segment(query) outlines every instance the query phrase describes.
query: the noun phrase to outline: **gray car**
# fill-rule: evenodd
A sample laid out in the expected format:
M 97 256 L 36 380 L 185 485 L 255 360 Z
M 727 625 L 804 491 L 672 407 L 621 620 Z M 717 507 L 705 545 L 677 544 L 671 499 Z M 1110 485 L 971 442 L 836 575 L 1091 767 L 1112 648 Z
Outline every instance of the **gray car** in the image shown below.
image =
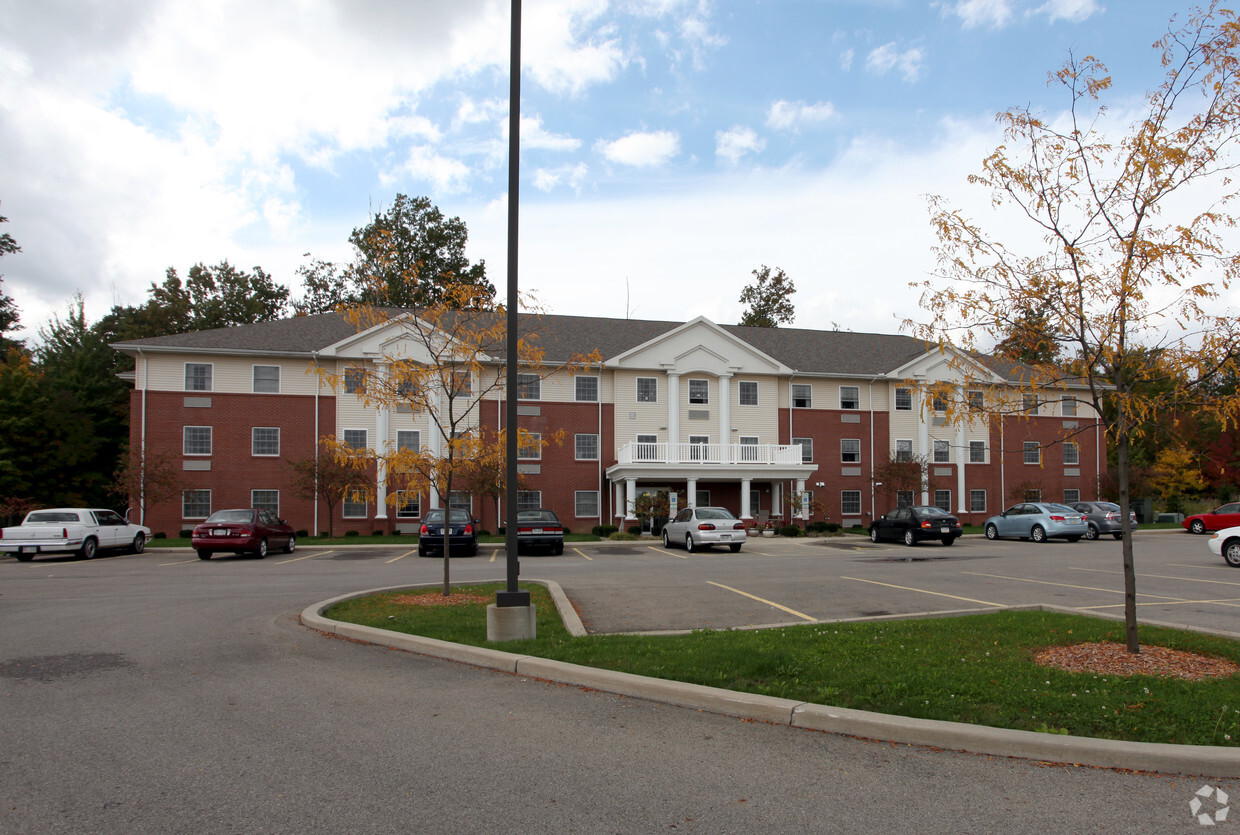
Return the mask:
M 1084 538 L 1091 540 L 1096 540 L 1103 534 L 1110 534 L 1116 539 L 1122 539 L 1122 513 L 1119 505 L 1111 502 L 1095 501 L 1073 503 L 1072 507 L 1085 515 L 1088 528 Z M 1130 510 L 1131 530 L 1136 531 L 1138 526 L 1135 512 Z
M 732 552 L 739 552 L 747 535 L 744 523 L 724 507 L 688 507 L 678 512 L 676 517 L 663 526 L 662 537 L 664 548 L 683 545 L 690 553 L 699 548 L 718 544 L 728 546 Z
M 1088 526 L 1084 514 L 1064 504 L 1037 502 L 1025 502 L 1014 505 L 1001 514 L 987 519 L 983 528 L 987 539 L 1012 538 L 1028 539 L 1037 542 L 1044 542 L 1051 538 L 1063 538 L 1075 543 L 1087 534 Z

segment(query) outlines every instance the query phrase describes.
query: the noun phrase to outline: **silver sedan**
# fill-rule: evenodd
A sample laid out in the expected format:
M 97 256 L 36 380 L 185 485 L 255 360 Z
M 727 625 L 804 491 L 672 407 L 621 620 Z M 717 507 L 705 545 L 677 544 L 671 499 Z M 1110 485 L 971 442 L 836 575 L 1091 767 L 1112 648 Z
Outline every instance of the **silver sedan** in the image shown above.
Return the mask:
M 1085 515 L 1070 507 L 1058 503 L 1027 502 L 1015 505 L 1001 514 L 987 519 L 984 526 L 986 538 L 993 540 L 1005 537 L 1014 537 L 1043 543 L 1050 538 L 1063 538 L 1075 543 L 1089 532 Z
M 663 526 L 662 537 L 664 546 L 683 545 L 690 553 L 701 547 L 708 547 L 712 545 L 727 545 L 733 553 L 740 551 L 746 536 L 745 524 L 724 507 L 688 507 L 678 512 L 675 518 Z

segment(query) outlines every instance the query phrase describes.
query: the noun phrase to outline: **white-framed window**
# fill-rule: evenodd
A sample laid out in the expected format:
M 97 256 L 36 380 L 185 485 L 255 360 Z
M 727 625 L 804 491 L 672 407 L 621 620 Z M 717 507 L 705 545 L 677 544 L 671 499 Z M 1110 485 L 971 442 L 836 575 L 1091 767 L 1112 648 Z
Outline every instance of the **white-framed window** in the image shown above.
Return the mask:
M 253 393 L 280 393 L 280 365 L 253 365 L 252 389 Z
M 688 393 L 688 403 L 692 405 L 701 405 L 709 403 L 709 381 L 704 379 L 690 379 L 687 381 Z
M 578 402 L 598 402 L 599 398 L 599 378 L 596 376 L 585 376 L 579 375 L 575 377 L 575 400 Z
M 801 446 L 801 460 L 806 463 L 814 461 L 813 438 L 804 437 L 802 438 L 793 438 L 791 444 Z
M 185 391 L 209 392 L 213 390 L 213 366 L 209 363 L 185 363 Z
M 940 395 L 934 395 L 932 399 L 932 407 L 934 412 L 942 413 L 946 411 L 946 400 Z
M 986 442 L 979 440 L 969 441 L 969 463 L 986 463 Z
M 211 514 L 211 489 L 190 489 L 183 491 L 182 502 L 182 519 L 205 519 Z
M 541 378 L 539 374 L 523 373 L 517 375 L 518 380 L 517 391 L 518 399 L 529 400 L 537 400 L 541 399 Z
M 841 463 L 860 463 L 861 459 L 861 443 L 860 439 L 841 439 Z
M 841 492 L 841 509 L 842 515 L 849 516 L 859 515 L 861 512 L 861 501 L 862 495 L 860 490 L 845 490 Z
M 596 490 L 574 492 L 574 515 L 579 518 L 599 517 L 599 492 Z
M 1024 394 L 1022 397 L 1023 405 L 1023 409 L 1026 413 L 1034 415 L 1039 414 L 1040 406 L 1039 399 L 1036 394 Z
M 183 455 L 208 456 L 212 454 L 212 426 L 184 426 L 183 431 Z
M 346 394 L 361 394 L 365 392 L 366 369 L 359 367 L 350 367 L 345 369 L 344 378 L 344 389 Z
M 535 490 L 517 490 L 517 510 L 535 510 L 542 507 L 541 496 L 541 491 Z
M 1041 461 L 1041 447 L 1038 441 L 1023 441 L 1023 463 L 1028 464 L 1039 464 Z
M 910 439 L 896 439 L 895 444 L 896 460 L 899 462 L 907 462 L 913 460 L 913 441 Z
M 279 490 L 271 489 L 251 489 L 251 507 L 262 510 L 267 510 L 275 516 L 279 518 Z
M 984 393 L 980 390 L 968 390 L 966 393 L 967 402 L 970 409 L 976 411 L 982 411 L 984 408 Z
M 416 452 L 420 451 L 421 447 L 419 430 L 398 430 L 396 433 L 396 444 L 397 450 L 410 450 Z
M 541 433 L 534 433 L 524 432 L 519 434 L 518 443 L 518 458 L 524 460 L 536 460 L 541 459 L 542 453 Z
M 947 512 L 951 512 L 951 490 L 934 490 L 934 505 L 940 509 Z
M 1064 498 L 1063 503 L 1070 505 L 1077 504 L 1080 500 L 1080 490 L 1073 488 L 1065 488 L 1064 493 Z
M 707 460 L 710 439 L 708 435 L 690 435 L 688 441 L 690 445 L 689 452 L 690 461 L 703 461 Z
M 812 408 L 812 390 L 810 384 L 791 384 L 791 390 L 792 404 L 794 408 Z
M 740 458 L 741 462 L 757 462 L 759 459 L 759 453 L 758 449 L 759 441 L 759 436 L 740 436 L 738 439 Z
M 472 516 L 472 496 L 469 491 L 453 490 L 450 496 L 449 505 L 449 510 L 462 510 L 468 513 Z
M 970 491 L 970 503 L 969 507 L 971 513 L 982 513 L 986 512 L 986 490 L 982 489 L 974 489 Z
M 599 438 L 598 434 L 575 434 L 575 456 L 576 460 L 599 460 Z
M 350 519 L 367 518 L 367 513 L 368 503 L 365 493 L 360 492 L 355 495 L 353 491 L 349 491 L 345 496 L 342 503 L 342 518 Z
M 911 389 L 907 387 L 897 387 L 895 390 L 895 409 L 899 411 L 912 411 L 912 400 Z
M 363 450 L 368 448 L 366 429 L 344 429 L 342 432 L 342 439 L 345 444 L 356 450 Z
M 951 459 L 950 452 L 950 443 L 945 440 L 933 440 L 933 459 L 934 463 L 950 463 Z
M 1077 415 L 1077 405 L 1078 401 L 1075 397 L 1068 395 L 1064 395 L 1061 399 L 1061 413 L 1063 416 L 1070 417 Z
M 1080 461 L 1079 450 L 1079 446 L 1076 442 L 1066 441 L 1063 444 L 1063 464 L 1073 466 L 1079 465 Z
M 280 429 L 276 427 L 252 427 L 252 456 L 280 456 Z
M 757 381 L 738 381 L 738 404 L 742 406 L 759 406 L 759 389 Z
M 910 490 L 900 490 L 896 492 L 897 507 L 911 507 L 914 503 L 914 491 Z
M 420 495 L 412 491 L 399 490 L 396 494 L 397 498 L 396 515 L 398 519 L 415 519 L 420 518 Z
M 840 394 L 840 409 L 853 410 L 860 408 L 859 386 L 840 386 L 839 390 Z
M 657 378 L 651 377 L 638 377 L 636 380 L 636 400 L 640 403 L 654 403 L 658 402 L 658 383 Z

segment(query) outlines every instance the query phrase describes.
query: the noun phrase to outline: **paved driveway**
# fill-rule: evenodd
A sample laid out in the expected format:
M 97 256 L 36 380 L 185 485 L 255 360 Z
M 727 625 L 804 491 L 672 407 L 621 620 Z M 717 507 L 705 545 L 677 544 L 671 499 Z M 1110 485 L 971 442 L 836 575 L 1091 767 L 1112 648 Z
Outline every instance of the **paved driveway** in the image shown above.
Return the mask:
M 404 551 L 332 549 L 253 559 L 198 560 L 186 551 L 79 560 L 0 561 L 0 831 L 8 833 L 513 831 L 724 832 L 1201 831 L 1188 805 L 1204 784 L 1240 797 L 1238 783 L 1124 773 L 970 755 L 793 730 L 541 682 L 321 636 L 298 625 L 295 614 L 307 604 L 348 591 L 438 579 L 442 563 L 403 556 Z M 740 555 L 610 545 L 570 550 L 563 558 L 523 558 L 523 575 L 559 580 L 595 629 L 682 628 L 964 608 L 1047 599 L 1077 607 L 1118 605 L 1118 549 L 1113 543 L 1048 544 L 960 542 L 948 550 L 931 545 L 841 548 L 779 540 L 748 543 Z M 1201 538 L 1152 534 L 1137 556 L 1147 611 L 1224 627 L 1234 618 L 1233 584 L 1240 576 L 1207 553 Z M 454 576 L 462 581 L 503 577 L 503 564 L 484 558 L 452 561 Z

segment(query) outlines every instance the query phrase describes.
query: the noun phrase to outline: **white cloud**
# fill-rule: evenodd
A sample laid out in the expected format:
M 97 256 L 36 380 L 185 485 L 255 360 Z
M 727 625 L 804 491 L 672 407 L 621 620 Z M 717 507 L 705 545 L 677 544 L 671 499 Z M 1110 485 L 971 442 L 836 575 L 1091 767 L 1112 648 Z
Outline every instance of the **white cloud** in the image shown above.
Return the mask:
M 670 131 L 634 131 L 619 139 L 609 142 L 600 140 L 594 147 L 608 161 L 636 167 L 653 167 L 663 165 L 680 153 L 680 141 L 677 133 Z
M 895 43 L 891 42 L 872 50 L 867 56 L 866 65 L 867 69 L 882 76 L 893 69 L 898 69 L 903 79 L 908 82 L 916 82 L 920 78 L 924 54 L 920 48 L 911 48 L 902 52 L 898 48 Z
M 1094 15 L 1104 12 L 1105 8 L 1101 6 L 1094 0 L 1048 0 L 1043 5 L 1036 8 L 1030 14 L 1043 14 L 1047 15 L 1051 23 L 1061 20 L 1076 23 L 1083 21 Z
M 459 160 L 439 153 L 429 146 L 415 146 L 410 149 L 406 159 L 399 169 L 399 173 L 406 174 L 416 180 L 429 182 L 435 192 L 448 194 L 461 192 L 467 189 L 467 184 L 471 171 L 469 167 Z M 385 178 L 385 185 L 392 186 L 400 179 L 395 172 L 389 172 Z
M 777 100 L 771 104 L 767 114 L 766 125 L 772 129 L 785 131 L 798 129 L 801 125 L 822 123 L 830 120 L 835 114 L 834 105 L 830 102 L 820 102 L 813 104 L 807 104 L 803 101 L 791 102 L 784 100 Z
M 765 142 L 750 127 L 737 125 L 725 131 L 716 131 L 716 155 L 734 166 L 745 154 L 761 152 L 765 147 Z
M 576 150 L 582 145 L 581 140 L 567 135 L 550 133 L 543 128 L 541 117 L 526 117 L 522 116 L 520 124 L 520 136 L 522 147 L 525 148 L 567 152 Z
M 581 187 L 589 173 L 589 168 L 584 162 L 552 168 L 538 168 L 535 172 L 534 183 L 535 187 L 544 192 L 550 192 L 563 185 L 571 189 L 576 193 L 580 193 Z
M 854 49 L 850 48 L 846 48 L 839 56 L 839 61 L 841 69 L 846 72 L 850 71 L 855 57 Z
M 591 31 L 591 25 L 608 10 L 606 0 L 545 0 L 541 3 L 524 5 L 522 21 L 522 58 L 532 79 L 544 88 L 560 94 L 579 95 L 587 86 L 612 80 L 628 61 L 621 46 L 618 32 L 612 25 L 602 25 Z
M 994 28 L 1001 28 L 1007 25 L 1013 17 L 1012 0 L 961 0 L 954 4 L 949 4 L 945 10 L 961 19 L 963 27 L 968 29 L 986 26 Z

